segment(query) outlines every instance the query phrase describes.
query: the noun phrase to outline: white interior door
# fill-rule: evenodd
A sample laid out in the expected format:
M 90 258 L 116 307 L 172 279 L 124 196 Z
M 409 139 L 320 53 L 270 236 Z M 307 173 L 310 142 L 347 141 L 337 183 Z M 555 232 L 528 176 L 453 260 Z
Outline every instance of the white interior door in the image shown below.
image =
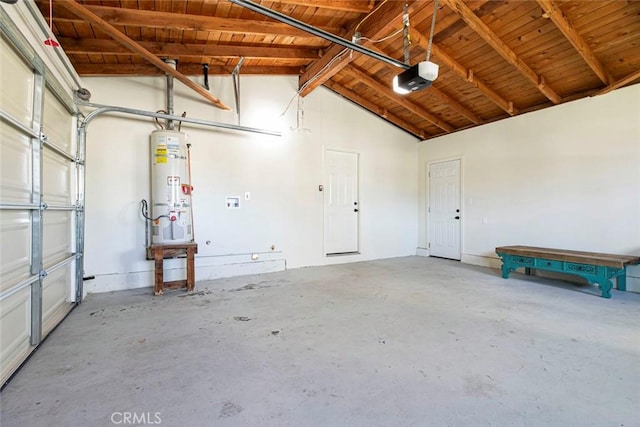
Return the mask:
M 429 255 L 433 256 L 461 260 L 461 209 L 460 188 L 461 184 L 460 175 L 460 160 L 454 160 L 430 164 L 428 173 L 429 185 Z
M 359 239 L 358 232 L 359 224 L 358 173 L 358 154 L 354 153 L 331 150 L 326 150 L 325 155 L 325 251 L 327 255 L 335 254 L 357 253 L 359 249 Z

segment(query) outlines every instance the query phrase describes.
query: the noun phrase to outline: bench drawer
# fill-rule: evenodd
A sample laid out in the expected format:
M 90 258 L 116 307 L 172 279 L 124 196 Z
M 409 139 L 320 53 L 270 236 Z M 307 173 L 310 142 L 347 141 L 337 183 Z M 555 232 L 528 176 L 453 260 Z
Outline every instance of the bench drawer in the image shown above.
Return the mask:
M 512 255 L 511 258 L 512 262 L 519 264 L 520 264 L 533 267 L 534 263 L 534 258 L 515 255 Z
M 588 264 L 572 263 L 566 263 L 566 271 L 571 272 L 576 272 L 587 273 L 596 274 L 596 267 L 597 266 Z
M 562 261 L 558 261 L 542 259 L 535 259 L 535 267 L 543 269 L 549 269 L 562 270 L 563 268 L 563 263 Z

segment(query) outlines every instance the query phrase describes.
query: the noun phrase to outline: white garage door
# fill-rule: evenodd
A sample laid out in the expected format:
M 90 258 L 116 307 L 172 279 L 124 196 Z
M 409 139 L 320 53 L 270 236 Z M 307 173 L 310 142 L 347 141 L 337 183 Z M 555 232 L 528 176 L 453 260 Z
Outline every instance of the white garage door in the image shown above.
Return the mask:
M 76 147 L 74 106 L 70 96 L 65 93 L 23 39 L 3 26 L 0 38 L 0 385 L 4 383 L 48 333 L 64 318 L 74 305 L 78 296 L 80 272 L 77 266 L 81 250 L 77 223 L 81 218 L 79 193 L 82 162 L 77 160 L 79 151 Z

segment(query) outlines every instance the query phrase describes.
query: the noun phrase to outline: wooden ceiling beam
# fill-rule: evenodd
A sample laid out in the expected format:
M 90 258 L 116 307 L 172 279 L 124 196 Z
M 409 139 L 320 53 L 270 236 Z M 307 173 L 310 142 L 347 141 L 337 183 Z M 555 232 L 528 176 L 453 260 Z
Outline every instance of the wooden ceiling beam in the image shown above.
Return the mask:
M 432 48 L 431 52 L 433 57 L 437 58 L 436 62 L 449 68 L 457 74 L 463 79 L 478 89 L 488 98 L 510 115 L 516 115 L 519 111 L 514 107 L 513 102 L 505 99 L 481 80 L 474 76 L 473 71 L 463 66 L 437 46 L 436 44 L 432 44 Z M 426 50 L 428 46 L 428 39 L 412 28 L 411 33 L 411 40 L 416 43 Z
M 148 64 L 75 64 L 74 68 L 80 76 L 123 76 L 164 75 L 165 73 L 156 67 Z M 241 75 L 297 75 L 301 72 L 301 67 L 269 66 L 251 66 L 243 65 L 241 69 Z M 190 76 L 199 76 L 203 73 L 201 64 L 178 64 L 177 68 L 183 75 Z M 209 65 L 208 75 L 230 75 L 236 66 L 233 65 L 225 66 L 215 65 Z
M 468 119 L 473 123 L 478 125 L 484 123 L 484 120 L 463 105 L 446 94 L 437 88 L 433 85 L 427 89 L 430 93 L 441 100 L 445 104 L 450 108 Z
M 349 64 L 359 53 L 346 50 L 342 57 L 338 57 L 346 48 L 339 45 L 333 44 L 322 57 L 309 66 L 301 76 L 299 80 L 300 95 L 304 97 L 330 79 Z M 403 2 L 392 1 L 381 6 L 368 15 L 352 24 L 348 30 L 344 33 L 346 38 L 351 38 L 357 30 L 371 39 L 376 39 L 402 26 Z M 372 45 L 369 41 L 363 40 L 360 44 L 364 46 Z M 410 5 L 410 13 L 415 6 L 415 2 Z M 360 29 L 361 24 L 367 25 Z
M 391 88 L 391 81 L 387 84 L 383 84 L 361 70 L 351 66 L 344 71 L 361 82 L 368 86 L 414 114 L 432 123 L 447 132 L 453 132 L 455 128 L 418 105 L 395 93 Z
M 640 68 L 634 72 L 628 75 L 623 78 L 616 81 L 600 91 L 595 94 L 597 95 L 603 95 L 628 84 L 636 80 L 640 79 Z
M 331 80 L 325 83 L 324 86 L 337 93 L 347 99 L 355 103 L 401 128 L 419 138 L 423 140 L 428 139 L 431 135 L 397 116 L 379 107 L 374 103 L 357 94 L 345 87 L 338 84 Z
M 562 99 L 545 81 L 543 76 L 539 75 L 533 70 L 512 50 L 465 4 L 463 0 L 442 0 L 447 6 L 461 17 L 467 25 L 481 37 L 509 63 L 513 66 L 537 88 L 544 95 L 555 104 L 561 103 Z
M 360 13 L 366 13 L 370 12 L 374 4 L 374 0 L 338 0 L 340 1 L 332 0 L 275 0 L 272 2 L 276 3 L 296 5 L 310 7 L 315 7 L 323 9 L 337 10 Z
M 242 56 L 246 58 L 285 59 L 298 59 L 303 60 L 316 59 L 320 57 L 320 52 L 316 49 L 289 47 L 216 45 L 206 44 L 191 44 L 148 42 L 136 42 L 140 45 L 157 56 L 168 57 L 231 57 L 235 58 Z M 89 39 L 59 38 L 58 40 L 67 54 L 131 54 L 130 50 L 113 40 L 103 39 Z
M 231 109 L 209 92 L 164 62 L 159 58 L 93 13 L 80 4 L 73 1 L 67 1 L 63 2 L 59 2 L 62 6 L 80 17 L 95 25 L 124 46 L 132 51 L 141 55 L 148 61 L 167 74 L 172 76 L 199 94 L 217 107 L 224 110 L 229 110 Z
M 561 10 L 559 5 L 553 0 L 536 0 L 546 14 L 556 26 L 563 34 L 567 40 L 571 43 L 580 55 L 599 78 L 606 85 L 612 82 L 611 76 L 599 60 L 585 41 L 576 30 Z
M 112 25 L 131 26 L 146 28 L 155 28 L 177 30 L 187 30 L 217 32 L 239 34 L 251 34 L 277 36 L 287 36 L 317 38 L 308 33 L 283 23 L 267 21 L 260 21 L 199 15 L 143 10 L 104 6 L 86 5 L 85 8 L 106 22 Z M 54 1 L 54 22 L 84 22 L 65 10 L 65 5 L 73 0 Z M 328 32 L 339 31 L 337 27 L 320 27 Z

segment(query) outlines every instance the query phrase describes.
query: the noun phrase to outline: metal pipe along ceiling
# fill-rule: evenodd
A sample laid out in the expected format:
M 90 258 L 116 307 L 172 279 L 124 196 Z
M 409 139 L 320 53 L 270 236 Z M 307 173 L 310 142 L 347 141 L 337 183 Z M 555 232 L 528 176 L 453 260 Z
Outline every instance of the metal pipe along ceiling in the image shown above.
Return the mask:
M 280 13 L 248 0 L 229 0 L 235 4 L 276 20 L 334 43 L 353 50 L 381 61 L 405 70 L 409 69 L 410 66 L 392 58 L 379 53 L 340 37 Z
M 121 113 L 155 118 L 168 120 L 172 120 L 200 125 L 254 133 L 276 136 L 282 136 L 281 132 L 272 130 L 254 128 L 225 123 L 192 118 L 160 113 L 122 107 L 105 105 L 83 102 L 78 100 L 77 103 L 81 106 L 91 107 L 96 109 L 87 114 L 80 124 L 80 128 L 86 128 L 90 122 L 97 116 L 104 113 L 111 112 Z

